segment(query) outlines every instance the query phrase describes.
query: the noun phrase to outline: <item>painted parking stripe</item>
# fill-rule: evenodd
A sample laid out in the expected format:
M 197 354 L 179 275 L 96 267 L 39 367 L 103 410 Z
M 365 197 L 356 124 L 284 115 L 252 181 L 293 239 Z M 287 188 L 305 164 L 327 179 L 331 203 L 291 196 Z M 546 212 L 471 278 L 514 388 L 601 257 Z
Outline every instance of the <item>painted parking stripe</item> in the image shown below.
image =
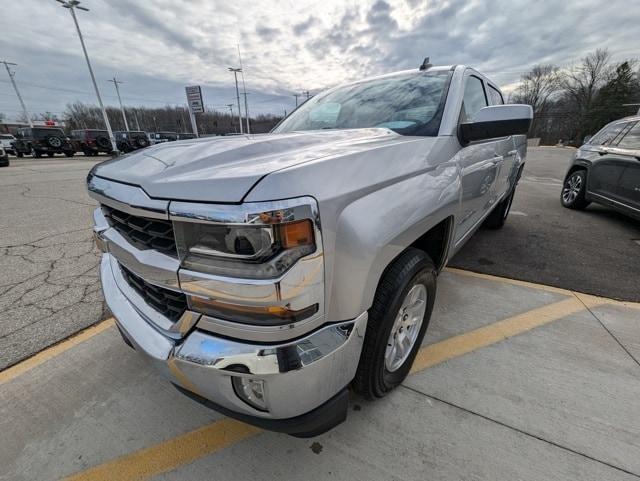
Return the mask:
M 78 473 L 63 481 L 90 481 L 145 480 L 155 475 L 172 470 L 218 451 L 236 442 L 240 441 L 260 432 L 258 428 L 253 428 L 237 421 L 219 421 L 144 449 L 140 450 Z M 423 347 L 418 353 L 411 372 L 417 372 L 512 337 L 586 309 L 585 305 L 573 295 L 572 297 L 504 319 L 475 330 Z M 226 436 L 237 440 L 229 443 L 220 442 L 220 438 Z M 186 446 L 193 450 L 192 454 L 184 451 Z M 238 434 L 229 431 L 238 430 Z
M 258 428 L 230 419 L 223 419 L 218 421 L 155 445 L 132 453 L 103 464 L 94 467 L 64 479 L 68 481 L 97 481 L 101 480 L 110 481 L 141 481 L 192 462 L 204 456 L 225 448 L 260 432 Z
M 578 292 L 562 288 L 515 279 L 507 278 L 450 267 L 444 269 L 449 272 L 465 276 L 488 280 L 505 284 L 511 284 L 565 295 L 578 297 L 582 301 L 586 303 L 605 304 L 614 305 L 636 309 L 640 309 L 640 302 L 625 301 Z
M 587 308 L 578 298 L 572 297 L 551 304 L 536 308 L 521 314 L 505 319 L 421 348 L 412 366 L 411 374 L 474 351 L 480 348 L 488 346 L 581 311 Z
M 82 343 L 100 333 L 114 326 L 115 322 L 113 318 L 109 318 L 94 325 L 80 332 L 65 340 L 46 349 L 35 355 L 0 372 L 0 385 L 1 385 L 15 378 L 57 356 Z

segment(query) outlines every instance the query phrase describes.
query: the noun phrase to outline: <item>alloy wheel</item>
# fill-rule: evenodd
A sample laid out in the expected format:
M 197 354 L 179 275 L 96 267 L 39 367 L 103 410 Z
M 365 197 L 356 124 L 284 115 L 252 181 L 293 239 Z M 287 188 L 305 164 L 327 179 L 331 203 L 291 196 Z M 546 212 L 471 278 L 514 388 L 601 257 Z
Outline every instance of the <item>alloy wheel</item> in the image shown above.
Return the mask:
M 582 186 L 582 178 L 580 174 L 576 172 L 569 177 L 566 181 L 562 191 L 562 198 L 565 204 L 571 204 L 575 201 L 579 194 L 581 190 Z
M 393 372 L 399 369 L 410 355 L 420 331 L 426 310 L 427 304 L 427 288 L 422 284 L 416 284 L 410 289 L 402 303 L 397 315 L 388 340 L 385 352 L 385 367 L 388 372 Z

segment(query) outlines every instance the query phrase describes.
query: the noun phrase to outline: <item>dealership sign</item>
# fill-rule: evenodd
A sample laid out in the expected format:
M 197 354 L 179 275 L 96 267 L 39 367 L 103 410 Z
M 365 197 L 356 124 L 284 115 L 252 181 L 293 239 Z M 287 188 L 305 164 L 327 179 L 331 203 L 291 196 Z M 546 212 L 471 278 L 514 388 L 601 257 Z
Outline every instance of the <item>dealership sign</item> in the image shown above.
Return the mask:
M 201 90 L 200 86 L 187 86 L 185 90 L 189 107 L 192 113 L 204 113 L 204 107 Z

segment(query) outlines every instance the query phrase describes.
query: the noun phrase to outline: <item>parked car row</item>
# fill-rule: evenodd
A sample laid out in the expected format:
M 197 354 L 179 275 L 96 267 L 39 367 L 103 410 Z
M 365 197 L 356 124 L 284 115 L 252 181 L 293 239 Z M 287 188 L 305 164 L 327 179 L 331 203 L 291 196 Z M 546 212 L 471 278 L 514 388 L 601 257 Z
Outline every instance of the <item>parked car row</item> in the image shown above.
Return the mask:
M 44 156 L 52 157 L 59 153 L 70 157 L 77 153 L 81 153 L 87 156 L 93 156 L 103 153 L 110 153 L 112 149 L 111 141 L 107 130 L 89 129 L 72 130 L 68 137 L 62 129 L 49 127 L 19 128 L 15 136 L 8 134 L 0 134 L 0 145 L 4 153 L 22 157 L 27 154 L 39 159 Z M 195 134 L 170 132 L 149 133 L 142 131 L 115 131 L 114 136 L 118 150 L 125 153 L 131 152 L 158 143 L 195 138 Z

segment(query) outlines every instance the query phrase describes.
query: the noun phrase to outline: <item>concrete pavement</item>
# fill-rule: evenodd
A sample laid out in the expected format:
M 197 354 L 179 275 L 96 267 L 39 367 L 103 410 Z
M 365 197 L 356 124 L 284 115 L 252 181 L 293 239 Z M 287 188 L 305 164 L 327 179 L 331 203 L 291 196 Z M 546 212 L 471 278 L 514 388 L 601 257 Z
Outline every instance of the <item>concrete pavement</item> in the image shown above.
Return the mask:
M 640 367 L 636 357 L 640 350 L 639 305 L 577 294 L 570 291 L 449 269 L 442 275 L 432 323 L 412 373 L 401 387 L 383 400 L 367 402 L 353 396 L 347 421 L 331 432 L 308 441 L 262 431 L 225 418 L 182 396 L 127 347 L 109 321 L 26 362 L 0 373 L 0 430 L 5 441 L 0 452 L 0 480 L 64 479 L 94 480 L 284 479 L 376 479 L 573 480 L 630 480 L 640 478 L 640 404 Z

